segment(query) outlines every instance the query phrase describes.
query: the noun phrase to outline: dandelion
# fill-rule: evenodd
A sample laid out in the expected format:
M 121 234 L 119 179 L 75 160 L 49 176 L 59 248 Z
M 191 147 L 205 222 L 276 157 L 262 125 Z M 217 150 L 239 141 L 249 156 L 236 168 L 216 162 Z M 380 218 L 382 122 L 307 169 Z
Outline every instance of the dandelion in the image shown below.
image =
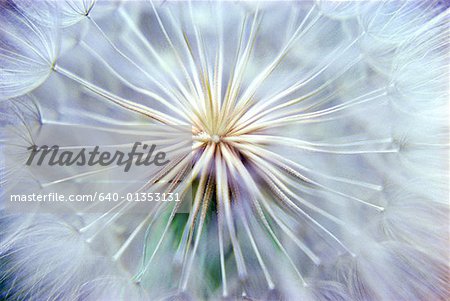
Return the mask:
M 63 216 L 39 213 L 22 215 L 2 213 L 1 282 L 4 298 L 14 300 L 425 300 L 447 300 L 450 296 L 448 284 L 448 85 L 449 9 L 442 3 L 401 1 L 317 2 L 143 2 L 103 3 L 95 1 L 41 2 L 6 3 L 1 15 L 2 29 L 1 48 L 2 83 L 0 87 L 3 124 L 15 130 L 2 132 L 3 149 L 14 149 L 15 163 L 2 169 L 4 183 L 17 183 L 26 155 L 25 148 L 33 144 L 34 132 L 50 124 L 68 128 L 89 127 L 93 138 L 105 132 L 139 132 L 141 125 L 187 126 L 193 129 L 188 155 L 184 143 L 175 144 L 176 159 L 154 174 L 127 175 L 144 183 L 131 192 L 164 191 L 187 195 L 192 187 L 192 201 L 159 203 L 145 212 L 131 213 L 131 205 L 121 203 L 99 214 L 76 210 Z M 120 176 L 109 168 L 100 168 L 91 173 L 69 171 L 46 186 L 72 185 L 93 174 L 102 182 L 113 183 Z M 170 147 L 168 133 L 155 131 L 144 133 Z M 191 202 L 187 214 L 179 211 L 184 202 Z M 41 175 L 26 175 L 38 184 Z M 10 44 L 10 37 L 18 38 L 18 44 Z M 49 191 L 37 184 L 33 189 Z M 43 13 L 44 3 L 51 8 Z
M 1 29 L 0 60 L 2 69 L 1 78 L 1 90 L 0 99 L 6 99 L 16 97 L 29 92 L 41 84 L 51 74 L 51 67 L 57 55 L 58 49 L 57 44 L 56 29 L 52 27 L 45 29 L 38 24 L 36 24 L 21 11 L 16 11 L 8 1 L 2 7 Z M 43 4 L 42 10 L 47 9 Z

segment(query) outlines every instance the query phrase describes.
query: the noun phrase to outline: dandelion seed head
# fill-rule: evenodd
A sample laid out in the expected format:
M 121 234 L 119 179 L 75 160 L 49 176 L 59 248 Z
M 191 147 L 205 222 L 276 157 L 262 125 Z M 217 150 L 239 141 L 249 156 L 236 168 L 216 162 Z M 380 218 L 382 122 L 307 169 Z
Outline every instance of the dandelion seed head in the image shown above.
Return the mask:
M 181 203 L 159 203 L 151 210 L 130 214 L 126 204 L 98 214 L 74 210 L 73 215 L 51 217 L 51 223 L 38 214 L 29 220 L 5 215 L 0 255 L 10 258 L 0 276 L 12 296 L 19 298 L 50 299 L 61 298 L 105 300 L 117 292 L 117 300 L 350 300 L 384 300 L 445 299 L 450 295 L 447 286 L 448 205 L 448 124 L 448 9 L 435 2 L 388 1 L 378 2 L 365 1 L 265 2 L 139 2 L 107 3 L 72 0 L 56 4 L 44 12 L 38 2 L 25 1 L 1 15 L 7 38 L 0 37 L 0 59 L 4 80 L 0 86 L 2 116 L 13 128 L 12 135 L 0 135 L 11 150 L 21 149 L 11 167 L 1 169 L 6 182 L 15 182 L 20 172 L 24 145 L 31 143 L 34 133 L 49 124 L 69 127 L 86 126 L 93 135 L 114 132 L 138 131 L 140 125 L 187 126 L 193 130 L 188 155 L 181 155 L 155 174 L 130 174 L 145 183 L 132 192 L 164 191 L 193 194 L 188 213 L 177 212 Z M 99 183 L 115 183 L 120 174 L 99 169 L 93 171 Z M 75 183 L 87 174 L 75 173 L 46 184 L 54 185 Z M 148 131 L 148 135 L 167 143 L 165 133 Z M 31 278 L 32 273 L 50 262 L 51 266 Z M 32 247 L 27 240 L 31 238 L 38 251 L 25 255 Z M 51 261 L 39 256 L 48 251 Z M 19 37 L 16 44 L 3 41 Z M 68 255 L 61 252 L 65 247 L 72 248 Z

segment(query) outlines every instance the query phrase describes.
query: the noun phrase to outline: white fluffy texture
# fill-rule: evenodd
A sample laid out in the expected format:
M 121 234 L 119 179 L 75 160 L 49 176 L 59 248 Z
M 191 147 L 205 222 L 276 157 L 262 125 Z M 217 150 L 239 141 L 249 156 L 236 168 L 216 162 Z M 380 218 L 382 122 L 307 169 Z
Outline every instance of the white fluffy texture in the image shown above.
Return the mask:
M 0 37 L 0 60 L 3 78 L 0 87 L 2 124 L 17 124 L 19 137 L 0 135 L 9 146 L 30 144 L 27 132 L 47 123 L 80 124 L 103 129 L 141 123 L 191 124 L 196 141 L 194 154 L 194 202 L 190 214 L 174 214 L 171 204 L 147 215 L 99 215 L 2 217 L 0 257 L 2 284 L 10 300 L 234 300 L 405 301 L 450 299 L 448 253 L 449 242 L 448 203 L 449 10 L 436 1 L 278 2 L 126 2 L 109 9 L 94 1 L 70 1 L 44 19 L 39 5 L 18 5 L 25 13 L 9 9 L 1 14 L 2 31 L 20 34 L 22 44 L 11 44 L 7 35 Z M 4 169 L 4 181 L 15 181 L 15 170 Z M 56 30 L 65 50 L 56 57 Z M 177 175 L 183 174 L 181 167 L 173 168 Z M 49 18 L 59 24 L 51 27 Z M 41 31 L 30 31 L 28 24 Z
M 128 299 L 137 299 L 146 296 L 137 294 L 138 290 L 129 279 L 122 277 L 114 268 L 111 259 L 94 250 L 84 240 L 76 228 L 71 228 L 74 222 L 68 223 L 59 217 L 48 216 L 44 214 L 38 214 L 32 217 L 26 215 L 21 218 L 4 216 L 2 222 L 4 229 L 1 233 L 4 243 L 2 250 L 2 281 L 5 281 L 4 288 L 8 288 L 3 297 L 7 297 L 13 300 L 108 300 L 113 298 Z M 7 231 L 15 231 L 13 238 Z
M 94 15 L 96 18 L 112 12 L 120 3 L 120 1 L 88 0 L 74 0 L 58 1 L 58 0 L 42 1 L 24 0 L 15 2 L 18 8 L 24 11 L 27 15 L 29 17 L 37 21 L 46 26 L 52 27 L 56 21 L 61 27 L 69 27 L 85 19 L 89 15 Z
M 0 42 L 0 99 L 6 99 L 18 96 L 29 92 L 41 84 L 47 78 L 51 71 L 51 66 L 58 52 L 57 23 L 53 22 L 49 28 L 34 22 L 24 13 L 11 8 L 7 2 L 0 4 L 1 11 L 0 28 L 1 39 Z M 48 9 L 46 4 L 42 3 L 42 10 Z

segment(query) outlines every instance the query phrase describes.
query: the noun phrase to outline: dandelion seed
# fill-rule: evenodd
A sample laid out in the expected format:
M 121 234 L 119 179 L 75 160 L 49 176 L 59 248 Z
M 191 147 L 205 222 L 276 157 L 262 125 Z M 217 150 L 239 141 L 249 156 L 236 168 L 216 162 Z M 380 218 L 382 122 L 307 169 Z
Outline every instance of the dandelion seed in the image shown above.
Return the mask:
M 52 66 L 56 58 L 58 50 L 56 29 L 52 27 L 47 28 L 34 22 L 22 11 L 10 4 L 2 4 L 1 30 L 0 58 L 1 70 L 1 90 L 0 99 L 7 99 L 22 95 L 29 92 L 40 85 L 50 75 Z M 48 9 L 44 5 L 43 10 Z

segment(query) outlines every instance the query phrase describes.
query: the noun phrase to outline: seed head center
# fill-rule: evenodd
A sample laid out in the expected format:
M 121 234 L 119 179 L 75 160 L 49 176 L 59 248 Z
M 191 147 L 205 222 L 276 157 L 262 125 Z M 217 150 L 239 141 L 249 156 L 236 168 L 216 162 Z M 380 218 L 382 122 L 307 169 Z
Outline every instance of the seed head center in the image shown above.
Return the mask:
M 211 136 L 210 140 L 214 143 L 219 143 L 220 141 L 220 137 L 216 134 L 215 134 Z

